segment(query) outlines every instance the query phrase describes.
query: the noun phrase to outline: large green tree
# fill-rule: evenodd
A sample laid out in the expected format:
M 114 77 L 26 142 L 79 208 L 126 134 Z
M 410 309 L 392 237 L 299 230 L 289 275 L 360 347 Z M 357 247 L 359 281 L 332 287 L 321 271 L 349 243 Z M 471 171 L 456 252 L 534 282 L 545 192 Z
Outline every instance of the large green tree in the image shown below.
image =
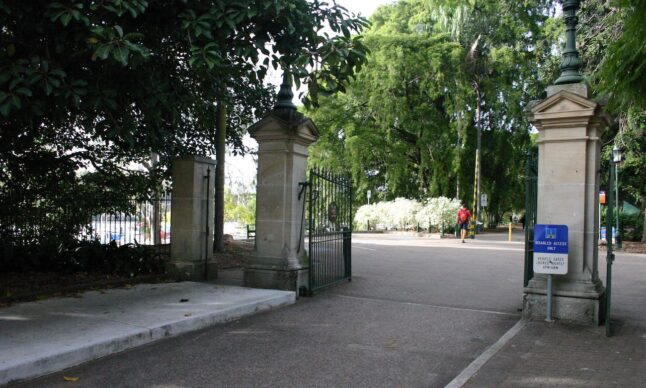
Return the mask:
M 478 126 L 481 131 L 482 153 L 480 169 L 482 192 L 489 194 L 489 210 L 493 220 L 498 220 L 504 211 L 523 208 L 523 177 L 525 154 L 531 147 L 530 128 L 523 111 L 529 100 L 540 98 L 546 85 L 553 81 L 557 63 L 553 58 L 553 45 L 548 43 L 559 30 L 548 18 L 553 10 L 553 1 L 455 1 L 407 0 L 380 8 L 372 17 L 372 27 L 364 34 L 371 51 L 368 64 L 345 95 L 325 100 L 323 109 L 313 114 L 318 126 L 325 129 L 323 139 L 313 153 L 313 162 L 330 167 L 338 160 L 337 168 L 350 165 L 358 187 L 356 201 L 362 202 L 368 189 L 385 199 L 401 196 L 417 198 L 442 195 L 460 198 L 468 203 L 472 203 Z M 326 156 L 330 147 L 341 150 L 332 159 Z
M 272 106 L 273 92 L 263 85 L 269 67 L 290 67 L 297 80 L 310 84 L 310 101 L 315 102 L 319 91 L 331 92 L 341 89 L 366 58 L 360 37 L 352 36 L 366 24 L 365 20 L 348 14 L 343 8 L 318 1 L 259 0 L 253 1 L 218 0 L 184 1 L 180 0 L 36 1 L 1 0 L 0 5 L 0 179 L 2 192 L 58 195 L 63 202 L 82 194 L 81 183 L 74 173 L 83 167 L 95 170 L 96 196 L 107 190 L 113 190 L 116 181 L 122 195 L 144 191 L 166 177 L 172 158 L 179 154 L 216 155 L 223 158 L 225 141 L 242 151 L 241 135 L 244 129 Z M 149 175 L 127 170 L 128 164 L 148 162 L 152 153 L 161 156 Z M 336 35 L 328 37 L 323 27 L 330 28 Z
M 621 194 L 640 204 L 642 216 L 646 222 L 646 46 L 643 42 L 646 35 L 646 3 L 638 0 L 619 0 L 610 2 L 584 2 L 580 14 L 580 24 L 579 39 L 586 74 L 595 94 L 607 96 L 609 113 L 617 117 L 618 125 L 610 129 L 604 138 L 607 144 L 605 152 L 605 161 L 609 160 L 610 150 L 615 145 L 624 149 L 625 162 L 620 167 Z M 642 241 L 646 242 L 646 228 L 643 228 Z

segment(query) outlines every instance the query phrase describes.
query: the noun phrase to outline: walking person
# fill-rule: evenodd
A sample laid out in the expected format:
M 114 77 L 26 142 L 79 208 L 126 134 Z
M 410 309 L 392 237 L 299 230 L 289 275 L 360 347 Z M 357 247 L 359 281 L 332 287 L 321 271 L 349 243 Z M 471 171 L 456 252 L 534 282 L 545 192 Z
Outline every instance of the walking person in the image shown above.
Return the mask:
M 464 203 L 462 206 L 458 211 L 457 216 L 457 221 L 460 231 L 461 235 L 462 243 L 465 243 L 465 240 L 469 226 L 469 219 L 471 216 L 471 214 Z

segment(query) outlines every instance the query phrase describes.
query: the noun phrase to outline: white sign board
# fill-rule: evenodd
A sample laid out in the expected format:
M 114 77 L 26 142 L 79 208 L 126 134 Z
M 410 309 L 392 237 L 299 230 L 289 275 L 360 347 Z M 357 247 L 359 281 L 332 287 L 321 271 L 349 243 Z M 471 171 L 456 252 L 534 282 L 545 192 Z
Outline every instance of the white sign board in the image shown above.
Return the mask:
M 534 231 L 534 243 L 533 268 L 535 273 L 548 274 L 566 274 L 568 270 L 568 227 L 565 225 L 552 225 L 536 224 Z
M 483 207 L 487 207 L 488 205 L 488 198 L 487 194 L 483 194 L 485 193 L 481 194 L 481 206 Z

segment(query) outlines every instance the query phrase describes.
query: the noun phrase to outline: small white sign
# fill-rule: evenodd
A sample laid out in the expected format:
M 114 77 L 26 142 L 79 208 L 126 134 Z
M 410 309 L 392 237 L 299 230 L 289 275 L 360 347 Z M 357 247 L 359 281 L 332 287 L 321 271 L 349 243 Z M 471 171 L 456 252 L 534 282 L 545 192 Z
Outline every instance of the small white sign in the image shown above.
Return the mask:
M 533 268 L 535 273 L 548 274 L 567 274 L 568 254 L 546 254 L 534 253 L 534 263 Z
M 488 199 L 487 194 L 483 194 L 485 193 L 481 194 L 481 206 L 483 207 L 487 207 L 488 205 Z

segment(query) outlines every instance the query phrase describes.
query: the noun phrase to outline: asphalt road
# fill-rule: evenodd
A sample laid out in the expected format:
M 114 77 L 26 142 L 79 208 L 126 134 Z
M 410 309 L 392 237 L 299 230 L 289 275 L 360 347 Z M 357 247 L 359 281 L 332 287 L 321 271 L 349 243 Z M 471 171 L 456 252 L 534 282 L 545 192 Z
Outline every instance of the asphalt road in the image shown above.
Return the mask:
M 504 235 L 484 236 L 463 244 L 458 240 L 444 240 L 385 235 L 354 235 L 353 240 L 353 279 L 310 298 L 302 298 L 293 306 L 170 339 L 114 355 L 16 386 L 63 387 L 215 387 L 443 387 L 518 322 L 522 302 L 523 246 L 521 242 L 506 242 Z M 639 297 L 640 291 L 617 290 L 618 298 L 626 300 Z M 619 304 L 615 309 L 630 318 L 631 310 Z M 617 283 L 632 282 L 621 278 L 629 275 L 619 274 Z M 77 382 L 64 381 L 64 376 L 80 378 Z M 635 259 L 635 267 L 640 268 L 639 260 Z

